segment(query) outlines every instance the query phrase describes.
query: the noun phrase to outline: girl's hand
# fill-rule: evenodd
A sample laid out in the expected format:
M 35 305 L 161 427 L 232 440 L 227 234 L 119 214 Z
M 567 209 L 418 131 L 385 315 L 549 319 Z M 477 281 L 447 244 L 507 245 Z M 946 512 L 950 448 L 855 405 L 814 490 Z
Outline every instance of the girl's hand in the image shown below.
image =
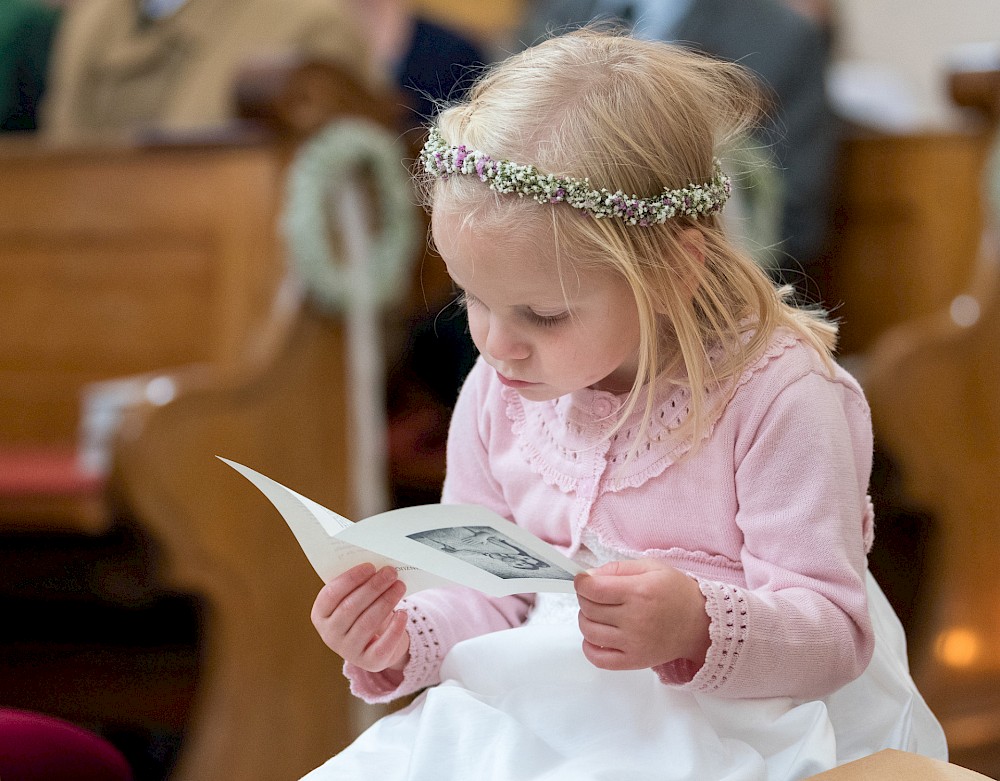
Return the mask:
M 705 600 L 696 581 L 673 567 L 654 558 L 613 562 L 577 576 L 575 586 L 580 606 L 579 625 L 584 637 L 583 651 L 587 659 L 600 668 L 612 670 L 644 669 L 682 658 L 703 664 L 710 642 L 708 616 L 705 609 Z
M 387 567 L 377 570 L 374 565 L 367 563 L 356 566 L 335 578 L 322 588 L 315 601 L 311 613 L 312 622 L 326 645 L 347 661 L 369 672 L 402 671 L 409 657 L 409 637 L 405 629 L 407 618 L 405 612 L 396 610 L 396 606 L 405 593 L 405 585 L 400 581 L 394 568 Z

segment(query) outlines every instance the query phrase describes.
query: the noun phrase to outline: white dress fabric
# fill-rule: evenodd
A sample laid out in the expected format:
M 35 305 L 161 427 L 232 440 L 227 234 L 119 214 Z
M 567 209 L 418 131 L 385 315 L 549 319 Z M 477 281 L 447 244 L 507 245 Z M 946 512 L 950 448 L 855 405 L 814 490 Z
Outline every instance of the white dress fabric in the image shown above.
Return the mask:
M 350 780 L 409 781 L 794 781 L 889 747 L 946 760 L 945 735 L 915 687 L 908 671 L 903 630 L 887 600 L 869 573 L 867 591 L 877 641 L 873 657 L 863 676 L 823 700 L 799 701 L 790 698 L 732 699 L 680 690 L 660 683 L 652 671 L 604 671 L 593 666 L 583 657 L 574 595 L 541 594 L 526 625 L 458 643 L 443 661 L 440 684 L 423 692 L 410 706 L 377 722 L 341 753 L 305 777 L 304 781 Z

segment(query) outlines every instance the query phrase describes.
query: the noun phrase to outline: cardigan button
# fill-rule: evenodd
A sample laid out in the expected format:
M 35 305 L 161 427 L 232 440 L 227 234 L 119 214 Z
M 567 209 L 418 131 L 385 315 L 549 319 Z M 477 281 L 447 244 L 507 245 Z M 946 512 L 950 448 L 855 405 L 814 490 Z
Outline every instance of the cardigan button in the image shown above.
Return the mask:
M 615 410 L 615 406 L 611 400 L 607 398 L 599 398 L 595 400 L 593 409 L 597 416 L 603 418 L 608 416 Z

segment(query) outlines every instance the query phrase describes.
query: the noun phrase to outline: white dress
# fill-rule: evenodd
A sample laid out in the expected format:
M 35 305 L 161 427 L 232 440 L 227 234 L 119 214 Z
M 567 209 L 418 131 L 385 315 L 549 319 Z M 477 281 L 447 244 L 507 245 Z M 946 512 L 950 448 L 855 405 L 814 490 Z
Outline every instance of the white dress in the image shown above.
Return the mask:
M 460 642 L 447 654 L 441 669 L 441 683 L 423 692 L 410 706 L 377 722 L 341 753 L 305 777 L 304 781 L 350 780 L 407 781 L 794 781 L 888 747 L 946 760 L 945 735 L 915 687 L 909 673 L 902 627 L 876 581 L 868 574 L 868 596 L 876 642 L 873 658 L 862 677 L 822 700 L 802 701 L 786 698 L 736 700 L 679 690 L 659 682 L 652 670 L 608 671 L 596 668 L 583 657 L 573 595 L 541 594 L 526 625 Z

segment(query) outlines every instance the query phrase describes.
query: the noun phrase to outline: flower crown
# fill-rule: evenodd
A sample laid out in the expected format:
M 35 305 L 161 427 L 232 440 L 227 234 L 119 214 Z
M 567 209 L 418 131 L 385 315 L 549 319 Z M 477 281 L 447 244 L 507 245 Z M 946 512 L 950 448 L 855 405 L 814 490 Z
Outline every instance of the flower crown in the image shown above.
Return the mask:
M 732 191 L 731 179 L 722 171 L 720 160 L 714 159 L 714 172 L 711 182 L 674 189 L 665 188 L 658 195 L 647 198 L 625 195 L 623 191 L 610 192 L 606 189 L 592 189 L 588 178 L 578 179 L 540 173 L 534 166 L 517 164 L 506 160 L 495 160 L 485 153 L 469 149 L 464 145 L 450 146 L 437 128 L 432 128 L 420 154 L 424 170 L 433 176 L 444 179 L 454 174 L 473 174 L 495 191 L 530 196 L 540 203 L 565 202 L 598 218 L 611 217 L 619 218 L 632 225 L 646 226 L 663 223 L 678 216 L 696 218 L 718 212 L 723 208 Z

